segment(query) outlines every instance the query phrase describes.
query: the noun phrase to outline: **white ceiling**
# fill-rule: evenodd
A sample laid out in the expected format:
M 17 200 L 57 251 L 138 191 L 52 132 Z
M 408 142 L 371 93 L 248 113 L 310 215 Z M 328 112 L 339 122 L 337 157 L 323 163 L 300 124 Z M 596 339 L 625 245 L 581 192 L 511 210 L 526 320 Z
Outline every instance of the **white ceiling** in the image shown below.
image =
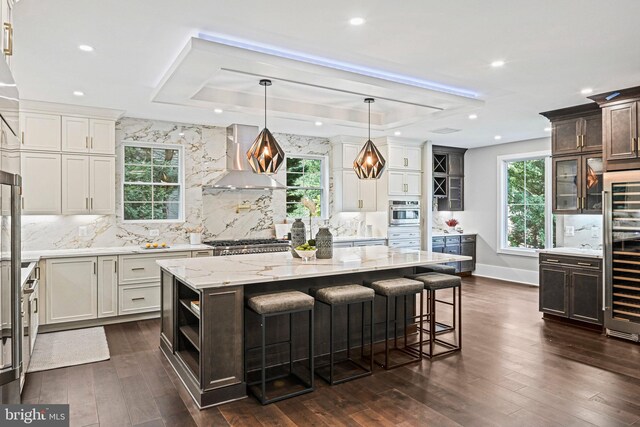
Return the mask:
M 473 147 L 547 136 L 545 119 L 536 113 L 587 102 L 580 90 L 587 86 L 598 92 L 640 85 L 640 46 L 637 35 L 637 18 L 640 14 L 639 0 L 540 0 L 524 2 L 509 0 L 462 1 L 406 0 L 395 2 L 376 0 L 307 2 L 278 0 L 230 1 L 191 0 L 185 3 L 165 0 L 105 1 L 67 0 L 47 1 L 21 0 L 15 7 L 15 75 L 22 98 L 122 109 L 130 116 L 226 126 L 231 123 L 262 124 L 263 116 L 257 108 L 235 108 L 225 103 L 223 114 L 214 114 L 211 107 L 227 82 L 233 88 L 244 85 L 230 76 L 209 82 L 200 95 L 206 98 L 206 104 L 181 105 L 152 102 L 190 38 L 202 33 L 241 40 L 406 76 L 477 93 L 479 102 L 448 114 L 424 115 L 421 120 L 395 120 L 394 127 L 384 126 L 384 117 L 378 117 L 380 126 L 374 126 L 373 136 L 387 135 L 401 129 L 402 136 L 447 145 Z M 353 120 L 358 126 L 345 126 L 327 116 L 317 128 L 307 114 L 294 117 L 276 111 L 268 126 L 272 131 L 324 136 L 340 134 L 365 135 L 361 114 Z M 331 100 L 336 107 L 367 111 L 360 96 L 355 96 L 352 104 L 344 98 Z M 361 15 L 368 22 L 358 27 L 348 25 L 349 18 Z M 429 132 L 444 126 L 462 131 L 445 135 Z M 383 116 L 390 107 L 379 101 L 371 109 Z M 282 85 L 281 99 L 301 94 Z M 310 89 L 299 102 L 309 104 L 316 94 Z M 92 45 L 96 50 L 88 54 L 77 49 L 80 44 Z M 507 65 L 496 69 L 488 65 L 496 59 L 504 59 Z M 84 91 L 85 97 L 72 96 L 74 90 Z M 479 116 L 475 121 L 467 118 L 471 111 Z M 256 101 L 263 91 L 256 83 Z M 279 96 L 273 83 L 274 100 Z

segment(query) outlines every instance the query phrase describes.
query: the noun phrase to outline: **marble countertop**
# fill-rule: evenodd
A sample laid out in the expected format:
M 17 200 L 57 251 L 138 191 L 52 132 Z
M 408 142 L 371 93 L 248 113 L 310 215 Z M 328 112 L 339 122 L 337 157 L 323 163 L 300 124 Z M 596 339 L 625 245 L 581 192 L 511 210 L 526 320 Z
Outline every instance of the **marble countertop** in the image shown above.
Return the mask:
M 603 250 L 588 249 L 576 248 L 560 247 L 555 248 L 542 249 L 537 252 L 542 253 L 546 253 L 562 255 L 578 256 L 596 258 L 603 258 Z
M 335 242 L 356 241 L 364 241 L 381 240 L 385 240 L 388 238 L 385 236 L 367 236 L 369 237 L 361 236 L 334 236 L 333 241 Z
M 454 236 L 471 235 L 477 235 L 477 233 L 475 232 L 470 232 L 466 231 L 462 232 L 448 232 L 437 230 L 439 231 L 432 231 L 432 237 Z
M 337 248 L 333 250 L 334 257 L 330 259 L 314 260 L 307 262 L 294 257 L 288 252 L 182 259 L 156 261 L 160 266 L 180 280 L 195 288 L 210 288 L 251 284 L 314 277 L 320 277 L 370 271 L 471 260 L 469 256 L 464 256 L 405 249 L 393 249 L 386 246 L 367 246 L 352 248 Z
M 212 248 L 203 244 L 198 245 L 182 244 L 176 244 L 164 249 L 144 249 L 139 246 L 105 247 L 82 248 L 76 249 L 62 249 L 35 251 L 23 251 L 21 254 L 22 262 L 27 262 L 36 261 L 46 258 L 63 258 L 68 257 L 91 256 L 114 255 L 166 253 L 175 252 L 205 250 L 209 250 Z

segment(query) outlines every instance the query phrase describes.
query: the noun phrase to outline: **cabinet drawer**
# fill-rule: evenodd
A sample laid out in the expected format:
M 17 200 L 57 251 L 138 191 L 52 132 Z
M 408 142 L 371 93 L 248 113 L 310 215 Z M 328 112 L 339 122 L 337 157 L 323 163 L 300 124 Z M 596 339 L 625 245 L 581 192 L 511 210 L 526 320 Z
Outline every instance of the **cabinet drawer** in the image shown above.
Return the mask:
M 461 237 L 461 241 L 462 243 L 469 242 L 475 242 L 476 240 L 476 236 L 474 235 L 464 235 L 462 236 Z
M 419 229 L 410 229 L 406 230 L 397 230 L 389 231 L 388 234 L 389 239 L 400 239 L 419 238 L 421 237 L 421 233 Z
M 152 283 L 140 285 L 129 285 L 119 287 L 119 307 L 118 314 L 121 315 L 154 311 L 160 310 L 160 283 Z
M 445 244 L 448 245 L 456 245 L 460 243 L 460 236 L 446 236 L 445 239 Z
M 191 257 L 195 258 L 200 257 L 206 257 L 213 256 L 213 250 L 199 250 L 197 251 L 192 251 L 191 253 Z
M 573 266 L 587 268 L 601 269 L 602 260 L 596 258 L 578 257 L 569 256 L 563 255 L 558 256 L 551 254 L 544 254 L 540 254 L 540 263 L 548 264 L 553 265 L 560 265 Z
M 135 284 L 145 282 L 158 282 L 160 279 L 160 267 L 156 264 L 156 260 L 165 259 L 188 258 L 190 253 L 179 252 L 181 253 L 172 253 L 144 255 L 126 255 L 120 257 L 119 284 Z
M 421 247 L 421 243 L 419 239 L 408 239 L 406 240 L 399 240 L 391 241 L 390 239 L 388 246 L 392 248 L 414 248 L 418 249 Z
M 371 246 L 385 246 L 387 241 L 383 240 L 369 240 L 367 241 L 354 241 L 353 244 L 354 247 Z
M 445 242 L 445 237 L 433 237 L 432 240 L 432 246 L 444 246 Z

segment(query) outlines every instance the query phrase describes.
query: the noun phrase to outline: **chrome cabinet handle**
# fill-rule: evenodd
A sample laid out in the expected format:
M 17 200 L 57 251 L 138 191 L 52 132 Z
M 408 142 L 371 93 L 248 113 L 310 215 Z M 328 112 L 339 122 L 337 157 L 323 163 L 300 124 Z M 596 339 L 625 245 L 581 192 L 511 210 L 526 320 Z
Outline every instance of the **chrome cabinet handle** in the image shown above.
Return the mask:
M 25 142 L 25 133 L 23 130 L 21 133 L 21 143 L 24 144 Z
M 34 270 L 34 271 L 36 274 L 36 275 L 35 279 L 38 280 L 40 279 L 40 267 L 38 266 L 36 266 Z
M 93 270 L 95 276 L 97 273 L 97 264 L 95 261 L 93 264 Z
M 89 198 L 87 198 L 89 197 L 85 198 L 85 209 L 87 209 L 88 211 L 89 207 Z
M 94 210 L 93 209 L 93 197 L 91 197 L 90 200 L 90 209 Z

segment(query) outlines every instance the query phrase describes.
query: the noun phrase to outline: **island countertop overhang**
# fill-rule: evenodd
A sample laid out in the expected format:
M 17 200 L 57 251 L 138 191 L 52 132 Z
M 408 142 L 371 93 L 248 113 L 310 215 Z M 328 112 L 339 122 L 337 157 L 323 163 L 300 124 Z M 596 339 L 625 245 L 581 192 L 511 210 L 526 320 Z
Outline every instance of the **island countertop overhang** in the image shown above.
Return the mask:
M 394 249 L 384 246 L 369 246 L 371 247 L 334 248 L 334 257 L 330 259 L 317 259 L 307 262 L 292 256 L 289 252 L 285 252 L 164 260 L 156 261 L 161 268 L 179 280 L 196 289 L 215 288 L 246 285 L 314 277 L 330 276 L 361 272 L 385 270 L 471 260 L 471 257 L 451 254 L 401 249 Z

